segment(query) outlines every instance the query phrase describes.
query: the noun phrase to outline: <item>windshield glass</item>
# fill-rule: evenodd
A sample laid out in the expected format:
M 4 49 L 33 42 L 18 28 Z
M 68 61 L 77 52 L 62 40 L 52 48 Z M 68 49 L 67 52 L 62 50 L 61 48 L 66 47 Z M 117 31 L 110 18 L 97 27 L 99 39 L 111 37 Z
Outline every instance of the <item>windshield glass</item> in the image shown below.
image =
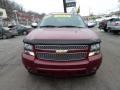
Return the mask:
M 40 26 L 41 27 L 85 27 L 85 24 L 82 19 L 79 15 L 73 15 L 75 16 L 71 15 L 53 15 L 55 16 L 51 15 L 53 16 L 48 16 L 44 17 L 44 18 L 41 23 Z

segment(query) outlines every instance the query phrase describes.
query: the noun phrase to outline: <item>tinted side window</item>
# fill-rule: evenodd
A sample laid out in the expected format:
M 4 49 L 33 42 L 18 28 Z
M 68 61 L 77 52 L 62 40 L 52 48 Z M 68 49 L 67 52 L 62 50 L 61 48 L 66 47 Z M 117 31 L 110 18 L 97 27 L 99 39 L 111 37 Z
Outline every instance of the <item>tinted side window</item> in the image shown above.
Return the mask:
M 111 22 L 120 21 L 120 19 L 118 18 L 114 18 L 110 20 Z

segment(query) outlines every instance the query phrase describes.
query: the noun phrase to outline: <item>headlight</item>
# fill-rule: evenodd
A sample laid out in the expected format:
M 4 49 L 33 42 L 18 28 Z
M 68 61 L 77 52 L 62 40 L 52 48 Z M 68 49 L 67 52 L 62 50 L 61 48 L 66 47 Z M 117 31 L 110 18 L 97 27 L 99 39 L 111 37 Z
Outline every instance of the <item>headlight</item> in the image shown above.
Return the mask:
M 100 44 L 93 44 L 95 45 L 91 45 L 91 50 L 89 51 L 93 51 L 100 50 Z
M 89 56 L 92 56 L 100 53 L 100 43 L 92 45 L 91 44 L 91 48 L 90 51 Z
M 35 56 L 34 52 L 33 51 L 33 46 L 29 44 L 24 44 L 24 53 L 30 55 Z
M 33 46 L 29 44 L 24 44 L 24 49 L 26 50 L 33 51 Z

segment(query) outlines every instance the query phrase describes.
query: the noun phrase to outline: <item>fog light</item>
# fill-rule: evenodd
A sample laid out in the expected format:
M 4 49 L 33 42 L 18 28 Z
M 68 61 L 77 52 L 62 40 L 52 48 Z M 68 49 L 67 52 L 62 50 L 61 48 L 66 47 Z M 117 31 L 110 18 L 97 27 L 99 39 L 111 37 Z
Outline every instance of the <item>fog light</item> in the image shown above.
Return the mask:
M 93 70 L 96 71 L 97 69 L 97 67 L 94 67 Z
M 25 54 L 32 55 L 30 56 L 35 56 L 34 52 L 25 50 L 25 52 L 24 50 Z

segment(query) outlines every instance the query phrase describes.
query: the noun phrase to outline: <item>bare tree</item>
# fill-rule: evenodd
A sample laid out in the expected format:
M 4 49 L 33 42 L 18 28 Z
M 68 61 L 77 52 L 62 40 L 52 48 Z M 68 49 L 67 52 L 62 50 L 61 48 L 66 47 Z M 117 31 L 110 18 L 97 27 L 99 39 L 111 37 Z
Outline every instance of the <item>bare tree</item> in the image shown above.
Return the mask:
M 23 11 L 22 7 L 16 3 L 8 0 L 0 0 L 0 8 L 6 9 L 7 14 L 10 19 L 14 18 L 14 15 L 13 10 L 22 11 Z

